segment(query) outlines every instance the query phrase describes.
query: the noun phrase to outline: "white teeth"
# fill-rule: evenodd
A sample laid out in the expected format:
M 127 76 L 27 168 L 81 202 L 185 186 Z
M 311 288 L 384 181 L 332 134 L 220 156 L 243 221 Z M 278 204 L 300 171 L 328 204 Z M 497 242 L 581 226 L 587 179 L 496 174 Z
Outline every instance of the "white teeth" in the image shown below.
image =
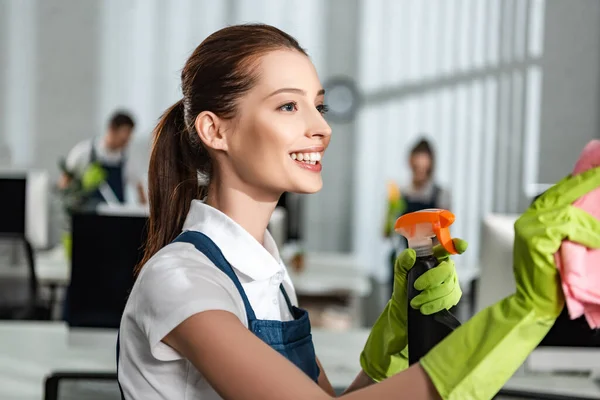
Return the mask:
M 314 165 L 316 162 L 320 162 L 322 157 L 320 152 L 313 152 L 311 153 L 291 153 L 290 156 L 293 160 L 303 161 Z

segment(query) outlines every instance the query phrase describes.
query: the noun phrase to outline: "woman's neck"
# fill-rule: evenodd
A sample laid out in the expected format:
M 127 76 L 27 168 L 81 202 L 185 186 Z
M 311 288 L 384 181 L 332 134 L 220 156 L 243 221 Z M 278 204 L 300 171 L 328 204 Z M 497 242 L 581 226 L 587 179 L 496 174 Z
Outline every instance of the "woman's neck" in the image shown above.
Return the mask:
M 277 198 L 271 199 L 257 199 L 237 185 L 228 185 L 225 181 L 220 184 L 214 182 L 222 181 L 213 179 L 208 189 L 208 194 L 205 203 L 219 210 L 228 216 L 242 227 L 248 232 L 261 244 L 263 244 L 265 232 L 267 228 L 273 212 L 277 204 Z
M 429 184 L 430 180 L 415 180 L 413 179 L 412 185 L 413 183 L 413 188 L 418 191 L 423 189 Z

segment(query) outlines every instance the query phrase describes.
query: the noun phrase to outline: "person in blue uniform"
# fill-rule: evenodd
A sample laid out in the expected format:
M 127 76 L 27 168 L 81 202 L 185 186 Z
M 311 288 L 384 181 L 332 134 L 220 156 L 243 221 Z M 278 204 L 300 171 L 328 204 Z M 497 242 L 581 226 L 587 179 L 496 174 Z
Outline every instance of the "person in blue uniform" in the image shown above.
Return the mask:
M 429 141 L 423 138 L 416 143 L 409 153 L 409 164 L 411 172 L 411 180 L 409 184 L 398 188 L 399 199 L 388 199 L 388 213 L 386 217 L 384 232 L 385 236 L 393 236 L 392 240 L 393 248 L 390 253 L 389 259 L 391 274 L 391 279 L 393 283 L 393 276 L 394 264 L 399 252 L 408 247 L 405 238 L 399 235 L 393 235 L 392 227 L 396 219 L 402 215 L 426 209 L 437 208 L 451 210 L 451 195 L 449 191 L 443 188 L 434 179 L 435 163 L 435 153 L 433 147 Z
M 435 155 L 433 147 L 429 141 L 425 139 L 420 139 L 410 151 L 409 161 L 412 177 L 410 184 L 400 188 L 400 192 L 405 204 L 405 208 L 402 214 L 418 211 L 430 208 L 439 208 L 451 210 L 451 197 L 450 192 L 440 186 L 434 179 L 435 163 Z
M 59 182 L 59 188 L 63 189 L 69 186 L 73 177 L 82 178 L 91 166 L 101 169 L 103 175 L 105 187 L 99 187 L 89 195 L 89 202 L 96 204 L 104 202 L 123 203 L 129 200 L 126 196 L 128 185 L 134 188 L 137 195 L 137 202 L 146 203 L 146 194 L 142 170 L 134 163 L 129 161 L 127 154 L 127 149 L 132 137 L 135 126 L 133 118 L 127 113 L 123 111 L 116 111 L 109 120 L 107 128 L 103 136 L 82 141 L 74 146 L 67 156 L 65 162 L 65 167 L 69 174 L 64 173 Z

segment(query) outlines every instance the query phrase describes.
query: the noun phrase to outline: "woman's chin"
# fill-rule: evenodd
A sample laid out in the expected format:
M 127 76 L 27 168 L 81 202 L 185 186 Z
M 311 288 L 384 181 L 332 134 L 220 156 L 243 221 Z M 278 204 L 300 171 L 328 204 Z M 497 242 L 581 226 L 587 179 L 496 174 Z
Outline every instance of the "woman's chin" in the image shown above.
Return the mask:
M 301 182 L 299 182 L 295 185 L 293 190 L 287 190 L 290 192 L 301 194 L 313 194 L 318 192 L 322 189 L 323 185 L 322 179 L 319 176 L 319 180 L 315 179 L 314 182 L 309 182 L 305 180 Z

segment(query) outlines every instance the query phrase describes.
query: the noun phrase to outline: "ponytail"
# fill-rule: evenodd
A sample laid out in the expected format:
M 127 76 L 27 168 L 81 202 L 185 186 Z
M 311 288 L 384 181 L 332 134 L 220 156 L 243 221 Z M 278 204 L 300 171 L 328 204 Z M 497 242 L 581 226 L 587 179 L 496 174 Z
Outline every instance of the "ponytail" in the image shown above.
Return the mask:
M 184 101 L 180 100 L 172 106 L 163 114 L 154 131 L 154 137 L 148 173 L 150 214 L 148 228 L 148 236 L 142 261 L 136 266 L 135 271 L 136 276 L 147 261 L 157 252 L 177 237 L 181 231 L 192 201 L 200 196 L 200 189 L 198 177 L 199 170 L 208 164 L 208 155 L 199 142 L 195 135 L 190 135 L 190 129 L 186 126 Z

